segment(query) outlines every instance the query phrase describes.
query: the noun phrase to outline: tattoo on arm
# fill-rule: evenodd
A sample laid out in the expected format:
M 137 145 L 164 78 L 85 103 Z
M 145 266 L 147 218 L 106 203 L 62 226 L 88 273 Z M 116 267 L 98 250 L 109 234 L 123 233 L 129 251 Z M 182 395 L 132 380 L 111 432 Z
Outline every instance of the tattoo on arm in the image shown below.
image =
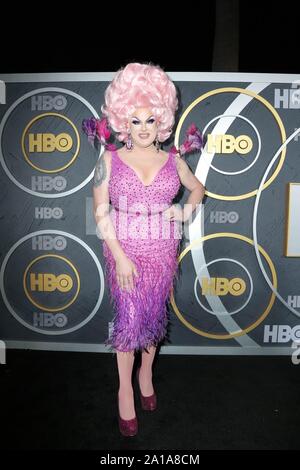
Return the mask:
M 103 181 L 106 177 L 107 173 L 107 170 L 104 158 L 103 159 L 103 155 L 97 162 L 95 167 L 94 174 L 93 183 L 95 187 L 96 187 L 100 186 Z

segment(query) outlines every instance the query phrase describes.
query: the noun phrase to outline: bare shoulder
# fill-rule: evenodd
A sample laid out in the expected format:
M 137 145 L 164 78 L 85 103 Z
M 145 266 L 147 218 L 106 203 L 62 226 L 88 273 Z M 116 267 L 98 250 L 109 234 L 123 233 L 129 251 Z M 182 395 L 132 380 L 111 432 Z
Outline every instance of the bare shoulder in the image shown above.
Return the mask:
M 111 152 L 107 150 L 105 150 L 101 157 L 104 161 L 106 165 L 110 168 L 111 164 L 112 156 Z
M 110 177 L 111 167 L 111 160 L 112 156 L 110 152 L 106 150 L 98 159 L 96 165 L 95 165 L 93 181 L 94 186 L 96 187 L 100 186 L 104 181 L 108 182 Z
M 187 164 L 183 158 L 181 157 L 179 153 L 178 153 L 176 154 L 175 155 L 175 159 L 177 170 L 178 172 L 182 172 L 190 170 Z

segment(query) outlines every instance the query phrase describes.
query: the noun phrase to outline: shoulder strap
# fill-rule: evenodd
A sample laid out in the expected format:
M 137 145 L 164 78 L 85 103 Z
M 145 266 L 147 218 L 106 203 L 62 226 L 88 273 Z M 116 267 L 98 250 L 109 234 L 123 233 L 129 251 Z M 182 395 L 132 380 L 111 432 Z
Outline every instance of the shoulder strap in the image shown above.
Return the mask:
M 111 175 L 114 172 L 119 160 L 119 159 L 116 153 L 116 150 L 110 150 L 111 156 Z

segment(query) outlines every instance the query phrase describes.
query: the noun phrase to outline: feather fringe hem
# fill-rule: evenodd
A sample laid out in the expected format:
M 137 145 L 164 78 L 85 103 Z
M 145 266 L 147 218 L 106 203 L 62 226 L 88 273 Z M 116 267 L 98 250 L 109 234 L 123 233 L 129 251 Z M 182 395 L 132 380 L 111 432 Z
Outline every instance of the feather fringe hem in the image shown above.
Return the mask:
M 139 276 L 134 278 L 134 287 L 130 292 L 120 288 L 116 278 L 115 261 L 108 247 L 103 251 L 105 256 L 105 275 L 108 283 L 110 303 L 114 314 L 111 324 L 111 331 L 104 344 L 110 347 L 110 352 L 129 352 L 148 351 L 149 347 L 156 346 L 164 339 L 169 341 L 167 328 L 169 321 L 169 314 L 167 306 L 174 284 L 178 279 L 178 267 L 179 243 L 173 243 L 169 251 L 161 253 L 158 249 L 155 255 L 148 256 L 126 253 L 136 266 Z

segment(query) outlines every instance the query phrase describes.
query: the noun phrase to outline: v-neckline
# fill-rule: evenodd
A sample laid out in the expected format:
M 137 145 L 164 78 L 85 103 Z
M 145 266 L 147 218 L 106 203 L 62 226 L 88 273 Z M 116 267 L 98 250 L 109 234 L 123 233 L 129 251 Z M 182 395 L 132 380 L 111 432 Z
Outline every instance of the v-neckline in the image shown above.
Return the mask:
M 142 185 L 145 188 L 152 186 L 161 172 L 167 164 L 169 162 L 171 151 L 168 152 L 168 157 L 166 161 L 163 165 L 159 170 L 155 176 L 152 181 L 149 185 L 145 185 L 140 178 L 135 170 L 121 159 L 119 155 L 117 150 L 115 150 L 115 153 L 120 161 L 128 168 L 132 171 L 138 180 Z

